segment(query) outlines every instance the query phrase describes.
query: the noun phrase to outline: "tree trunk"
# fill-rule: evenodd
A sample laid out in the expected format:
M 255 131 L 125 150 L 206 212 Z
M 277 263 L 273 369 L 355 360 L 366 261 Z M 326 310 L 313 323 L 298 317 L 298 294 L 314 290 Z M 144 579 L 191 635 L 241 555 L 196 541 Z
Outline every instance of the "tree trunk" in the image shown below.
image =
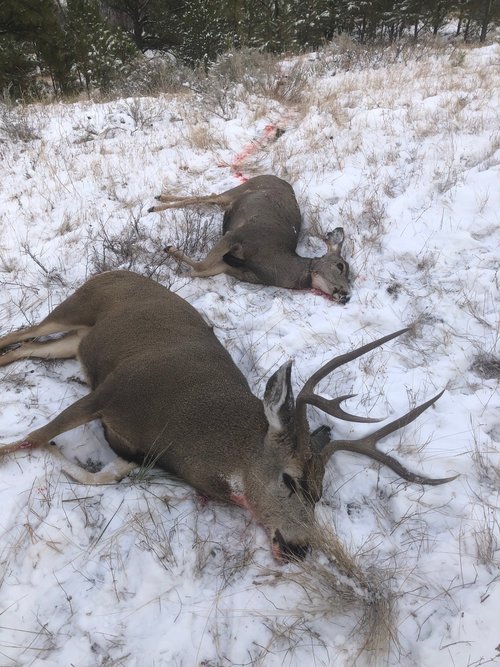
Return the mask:
M 484 42 L 486 38 L 490 16 L 491 10 L 492 0 L 483 0 L 483 13 L 481 25 L 480 42 Z
M 133 19 L 133 26 L 134 40 L 136 45 L 139 50 L 143 51 L 145 46 L 143 36 L 143 26 L 141 21 L 138 17 L 134 16 Z
M 366 21 L 366 17 L 364 15 L 362 19 L 361 30 L 360 39 L 361 43 L 364 43 L 365 41 Z
M 469 16 L 467 19 L 465 28 L 464 33 L 464 41 L 467 41 L 471 22 L 471 20 Z

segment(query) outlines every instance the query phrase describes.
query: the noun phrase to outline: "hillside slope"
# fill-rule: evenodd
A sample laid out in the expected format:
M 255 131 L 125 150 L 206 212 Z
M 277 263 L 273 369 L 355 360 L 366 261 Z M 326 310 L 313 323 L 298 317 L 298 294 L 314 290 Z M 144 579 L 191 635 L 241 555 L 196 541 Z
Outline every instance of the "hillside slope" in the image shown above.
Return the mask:
M 451 484 L 428 488 L 409 484 L 365 458 L 340 452 L 330 462 L 317 515 L 324 526 L 325 544 L 300 565 L 279 566 L 272 560 L 266 535 L 241 508 L 199 502 L 193 490 L 152 470 L 111 487 L 83 487 L 66 479 L 49 456 L 35 451 L 5 458 L 0 464 L 0 665 L 202 666 L 389 665 L 487 665 L 499 658 L 500 548 L 499 295 L 500 201 L 499 45 L 473 49 L 416 50 L 404 57 L 368 55 L 346 66 L 332 50 L 285 64 L 279 79 L 250 71 L 239 80 L 215 79 L 201 91 L 101 103 L 85 102 L 3 110 L 0 150 L 0 330 L 4 332 L 37 321 L 94 272 L 123 267 L 152 276 L 184 297 L 204 315 L 260 397 L 267 377 L 288 358 L 293 358 L 295 388 L 328 358 L 412 323 L 413 332 L 334 374 L 321 388 L 326 395 L 358 393 L 345 408 L 357 414 L 394 417 L 446 387 L 443 397 L 413 425 L 385 440 L 383 447 L 411 468 L 431 476 L 461 475 Z M 294 186 L 306 226 L 299 250 L 306 256 L 323 253 L 322 234 L 342 224 L 346 234 L 345 254 L 354 275 L 350 304 L 342 307 L 314 294 L 240 283 L 230 278 L 188 279 L 161 250 L 171 242 L 200 257 L 220 234 L 222 215 L 209 209 L 146 214 L 159 191 L 181 194 L 220 192 L 240 183 L 234 173 L 280 175 Z M 87 391 L 77 361 L 46 363 L 32 360 L 1 369 L 0 442 L 10 443 L 44 422 Z M 98 424 L 92 424 L 57 439 L 67 455 L 85 463 L 112 459 Z M 331 420 L 336 435 L 353 438 L 370 428 Z M 313 426 L 325 419 L 311 410 Z

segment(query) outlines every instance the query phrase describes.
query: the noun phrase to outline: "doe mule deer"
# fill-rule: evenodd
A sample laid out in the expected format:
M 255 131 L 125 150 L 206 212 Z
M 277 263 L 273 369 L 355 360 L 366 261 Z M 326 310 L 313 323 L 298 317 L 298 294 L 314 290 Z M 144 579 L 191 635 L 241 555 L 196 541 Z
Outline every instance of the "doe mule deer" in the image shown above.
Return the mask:
M 379 421 L 347 414 L 340 405 L 349 395 L 329 400 L 314 392 L 316 384 L 333 370 L 405 332 L 406 328 L 330 360 L 309 378 L 294 401 L 291 380 L 291 361 L 284 364 L 268 380 L 262 401 L 252 393 L 245 378 L 199 313 L 183 299 L 150 279 L 125 271 L 112 271 L 91 278 L 49 314 L 41 323 L 0 337 L 0 367 L 22 358 L 60 359 L 78 357 L 84 369 L 92 391 L 72 404 L 47 424 L 29 433 L 25 438 L 0 448 L 2 454 L 43 446 L 61 459 L 63 472 L 83 484 L 101 484 L 121 480 L 142 462 L 149 461 L 182 479 L 204 495 L 248 508 L 271 536 L 273 555 L 280 561 L 303 557 L 311 544 L 314 522 L 314 507 L 321 496 L 325 466 L 333 453 L 340 449 L 363 454 L 385 464 L 408 481 L 425 484 L 441 484 L 455 478 L 432 479 L 409 471 L 399 461 L 375 448 L 378 440 L 411 422 L 438 399 L 440 394 L 367 436 L 353 441 L 330 439 L 330 429 L 324 426 L 310 433 L 306 408 L 309 404 L 341 419 L 362 422 Z M 101 419 L 107 440 L 119 458 L 94 474 L 67 460 L 51 442 L 58 435 L 95 419 Z
M 349 299 L 349 266 L 341 255 L 344 233 L 340 226 L 326 235 L 327 252 L 323 257 L 306 258 L 295 253 L 301 227 L 301 215 L 293 189 L 287 182 L 272 175 L 263 175 L 251 179 L 245 183 L 222 193 L 203 196 L 180 197 L 173 195 L 161 195 L 156 198 L 162 203 L 149 209 L 149 213 L 193 205 L 218 205 L 224 210 L 223 236 L 201 261 L 195 261 L 178 248 L 169 245 L 164 249 L 175 258 L 191 267 L 190 276 L 203 277 L 226 273 L 242 281 L 295 289 L 316 289 L 344 305 Z

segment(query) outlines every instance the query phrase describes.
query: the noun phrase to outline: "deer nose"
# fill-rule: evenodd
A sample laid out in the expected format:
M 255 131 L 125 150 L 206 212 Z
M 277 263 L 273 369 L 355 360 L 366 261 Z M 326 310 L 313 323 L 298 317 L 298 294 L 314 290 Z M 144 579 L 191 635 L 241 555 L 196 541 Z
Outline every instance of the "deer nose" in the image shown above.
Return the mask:
M 339 299 L 339 303 L 343 304 L 343 305 L 348 303 L 350 299 L 350 295 L 348 294 L 343 294 L 345 295 L 341 295 Z
M 273 552 L 275 552 L 275 548 L 278 548 L 280 559 L 286 562 L 294 560 L 303 560 L 307 554 L 310 548 L 308 544 L 294 544 L 285 540 L 279 530 L 276 530 L 273 540 Z

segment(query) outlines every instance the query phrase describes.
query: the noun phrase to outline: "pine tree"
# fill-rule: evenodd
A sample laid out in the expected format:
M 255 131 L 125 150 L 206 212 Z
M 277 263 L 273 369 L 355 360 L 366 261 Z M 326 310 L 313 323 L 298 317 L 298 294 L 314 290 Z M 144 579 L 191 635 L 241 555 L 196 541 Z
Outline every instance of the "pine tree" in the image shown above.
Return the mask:
M 182 10 L 172 17 L 172 24 L 179 37 L 179 44 L 175 50 L 184 62 L 191 66 L 202 64 L 206 66 L 215 60 L 219 54 L 232 47 L 233 35 L 228 21 L 224 13 L 224 3 L 216 0 L 190 0 L 184 2 Z
M 94 87 L 106 89 L 112 81 L 125 71 L 127 66 L 137 54 L 135 47 L 129 38 L 118 28 L 111 26 L 105 21 L 100 12 L 97 0 L 68 0 L 66 22 L 66 40 L 67 50 L 71 54 L 80 78 L 87 88 Z
M 70 85 L 69 77 L 70 63 L 64 48 L 64 33 L 61 25 L 59 9 L 54 0 L 38 0 L 34 3 L 30 0 L 4 0 L 0 7 L 0 84 L 16 95 L 32 94 L 37 89 L 36 75 L 50 76 L 55 92 L 67 92 Z
M 172 50 L 181 42 L 174 26 L 178 22 L 177 17 L 183 14 L 182 7 L 183 3 L 178 0 L 102 0 L 102 4 L 111 22 L 120 27 L 134 42 L 139 50 L 144 51 L 149 49 Z
M 478 29 L 479 34 L 479 40 L 484 43 L 491 23 L 500 23 L 500 3 L 496 0 L 466 0 L 461 3 L 463 12 L 466 18 L 466 29 L 464 32 L 464 39 L 470 38 L 471 27 Z

